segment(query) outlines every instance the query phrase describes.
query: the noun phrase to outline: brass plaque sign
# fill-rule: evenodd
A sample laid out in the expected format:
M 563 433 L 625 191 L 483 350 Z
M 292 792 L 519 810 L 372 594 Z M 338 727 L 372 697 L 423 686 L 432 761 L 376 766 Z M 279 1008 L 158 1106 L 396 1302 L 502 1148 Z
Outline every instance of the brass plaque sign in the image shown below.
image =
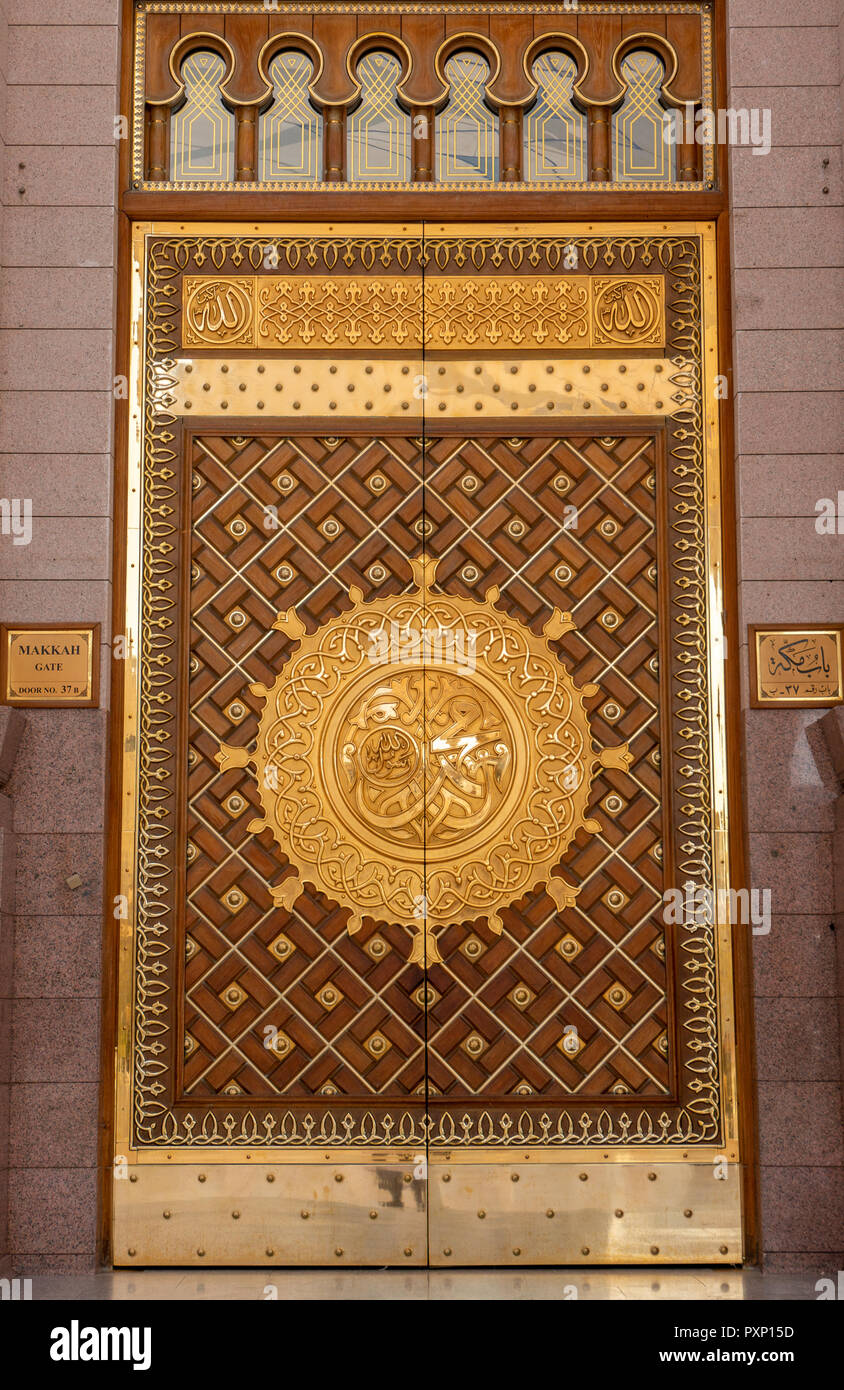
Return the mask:
M 94 707 L 98 705 L 99 645 L 99 624 L 78 625 L 68 624 L 39 625 L 31 624 L 1 624 L 2 652 L 1 658 L 2 703 L 30 707 Z
M 842 636 L 844 624 L 806 624 L 801 626 L 772 624 L 749 626 L 749 641 L 751 677 L 751 707 L 756 708 L 789 707 L 826 707 L 841 703 L 844 698 L 844 685 L 842 667 Z

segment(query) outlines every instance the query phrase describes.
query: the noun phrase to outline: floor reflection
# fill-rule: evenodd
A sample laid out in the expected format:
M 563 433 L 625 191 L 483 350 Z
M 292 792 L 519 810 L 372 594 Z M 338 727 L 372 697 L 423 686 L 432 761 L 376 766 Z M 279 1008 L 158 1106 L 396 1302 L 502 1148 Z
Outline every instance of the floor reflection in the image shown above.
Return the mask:
M 264 1300 L 462 1300 L 679 1300 L 702 1301 L 735 1300 L 814 1300 L 817 1296 L 815 1285 L 825 1272 L 820 1269 L 797 1274 L 763 1273 L 756 1269 L 729 1271 L 696 1267 L 661 1271 L 637 1269 L 569 1269 L 417 1271 L 367 1270 L 329 1271 L 318 1269 L 132 1270 L 81 1276 L 35 1276 L 32 1289 L 34 1299 L 101 1300 Z

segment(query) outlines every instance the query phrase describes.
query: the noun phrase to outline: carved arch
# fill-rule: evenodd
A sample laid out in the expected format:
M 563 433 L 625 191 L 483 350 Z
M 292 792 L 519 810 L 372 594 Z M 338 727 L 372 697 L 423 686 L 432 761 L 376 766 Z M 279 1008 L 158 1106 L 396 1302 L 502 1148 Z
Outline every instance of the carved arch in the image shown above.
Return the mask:
M 579 109 L 586 111 L 589 103 L 587 98 L 581 90 L 581 84 L 587 79 L 590 63 L 588 52 L 582 43 L 573 35 L 557 32 L 548 32 L 537 37 L 528 45 L 523 57 L 523 65 L 526 77 L 532 91 L 525 105 L 526 112 L 534 103 L 538 93 L 538 85 L 532 78 L 532 67 L 536 60 L 545 53 L 551 51 L 563 51 L 575 61 L 577 70 L 572 92 L 573 99 L 576 98 Z
M 295 32 L 287 32 L 271 36 L 263 45 L 258 55 L 257 62 L 259 74 L 266 88 L 266 93 L 260 109 L 264 109 L 271 100 L 273 91 L 273 84 L 269 77 L 269 67 L 274 58 L 284 51 L 294 51 L 304 54 L 313 63 L 313 75 L 308 90 L 309 99 L 316 107 L 322 104 L 314 90 L 322 73 L 324 61 L 321 47 L 309 36 Z
M 502 103 L 490 94 L 501 69 L 501 58 L 497 46 L 489 39 L 482 35 L 467 31 L 448 36 L 439 46 L 434 59 L 434 70 L 441 87 L 441 94 L 436 103 L 438 109 L 447 102 L 450 90 L 450 84 L 445 77 L 444 67 L 449 58 L 460 52 L 473 52 L 486 60 L 490 68 L 490 76 L 484 88 L 484 96 L 491 109 L 497 110 Z
M 359 37 L 350 47 L 346 56 L 346 68 L 354 88 L 354 94 L 347 106 L 347 111 L 352 111 L 360 102 L 362 88 L 356 77 L 357 68 L 362 59 L 372 52 L 388 52 L 398 60 L 401 66 L 399 78 L 396 87 L 396 99 L 403 109 L 410 112 L 413 106 L 402 89 L 413 73 L 413 55 L 408 45 L 396 35 L 383 32 L 373 32 Z

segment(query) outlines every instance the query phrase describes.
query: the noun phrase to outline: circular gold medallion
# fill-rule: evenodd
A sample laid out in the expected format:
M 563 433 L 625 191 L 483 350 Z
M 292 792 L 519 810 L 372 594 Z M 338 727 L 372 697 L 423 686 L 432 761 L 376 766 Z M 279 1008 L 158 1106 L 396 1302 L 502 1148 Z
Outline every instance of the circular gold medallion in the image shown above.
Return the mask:
M 489 590 L 483 603 L 434 591 L 434 564 L 414 560 L 415 589 L 364 604 L 360 591 L 350 591 L 354 607 L 309 635 L 293 610 L 280 614 L 274 626 L 300 642 L 271 688 L 251 686 L 265 701 L 254 751 L 223 746 L 217 758 L 222 768 L 253 766 L 264 815 L 249 830 L 268 829 L 298 873 L 274 890 L 275 900 L 291 907 L 306 881 L 351 912 L 348 931 L 357 931 L 364 916 L 416 929 L 411 959 L 425 964 L 440 959 L 435 933 L 449 924 L 486 917 L 493 931 L 502 931 L 501 909 L 543 881 L 560 907 L 575 900 L 576 888 L 552 873 L 579 828 L 599 829 L 585 814 L 597 766 L 627 767 L 627 747 L 594 752 L 584 701 L 597 687 L 578 689 L 547 641 L 575 627 L 569 615 L 555 612 L 540 637 L 495 607 L 498 590 Z

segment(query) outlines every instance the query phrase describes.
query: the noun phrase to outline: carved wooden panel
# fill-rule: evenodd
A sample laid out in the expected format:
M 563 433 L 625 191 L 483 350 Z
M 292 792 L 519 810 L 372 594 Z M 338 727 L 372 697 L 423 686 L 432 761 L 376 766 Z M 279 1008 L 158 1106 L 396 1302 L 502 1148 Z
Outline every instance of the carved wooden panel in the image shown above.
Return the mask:
M 662 135 L 663 112 L 714 106 L 713 15 L 704 0 L 669 0 L 632 4 L 625 0 L 583 0 L 578 4 L 441 3 L 409 0 L 350 7 L 341 0 L 308 8 L 281 0 L 270 8 L 258 0 L 226 0 L 212 8 L 187 0 L 153 0 L 137 7 L 134 32 L 133 184 L 136 188 L 313 190 L 331 184 L 373 192 L 426 186 L 486 190 L 516 184 L 569 191 L 611 185 L 643 189 L 714 187 L 713 147 L 681 142 L 668 162 Z M 613 115 L 632 106 L 639 124 L 635 141 L 651 140 L 650 166 L 628 172 L 622 127 L 616 131 Z M 658 74 L 650 107 L 630 55 Z M 285 156 L 284 142 L 300 143 Z M 374 124 L 371 151 L 366 130 Z

